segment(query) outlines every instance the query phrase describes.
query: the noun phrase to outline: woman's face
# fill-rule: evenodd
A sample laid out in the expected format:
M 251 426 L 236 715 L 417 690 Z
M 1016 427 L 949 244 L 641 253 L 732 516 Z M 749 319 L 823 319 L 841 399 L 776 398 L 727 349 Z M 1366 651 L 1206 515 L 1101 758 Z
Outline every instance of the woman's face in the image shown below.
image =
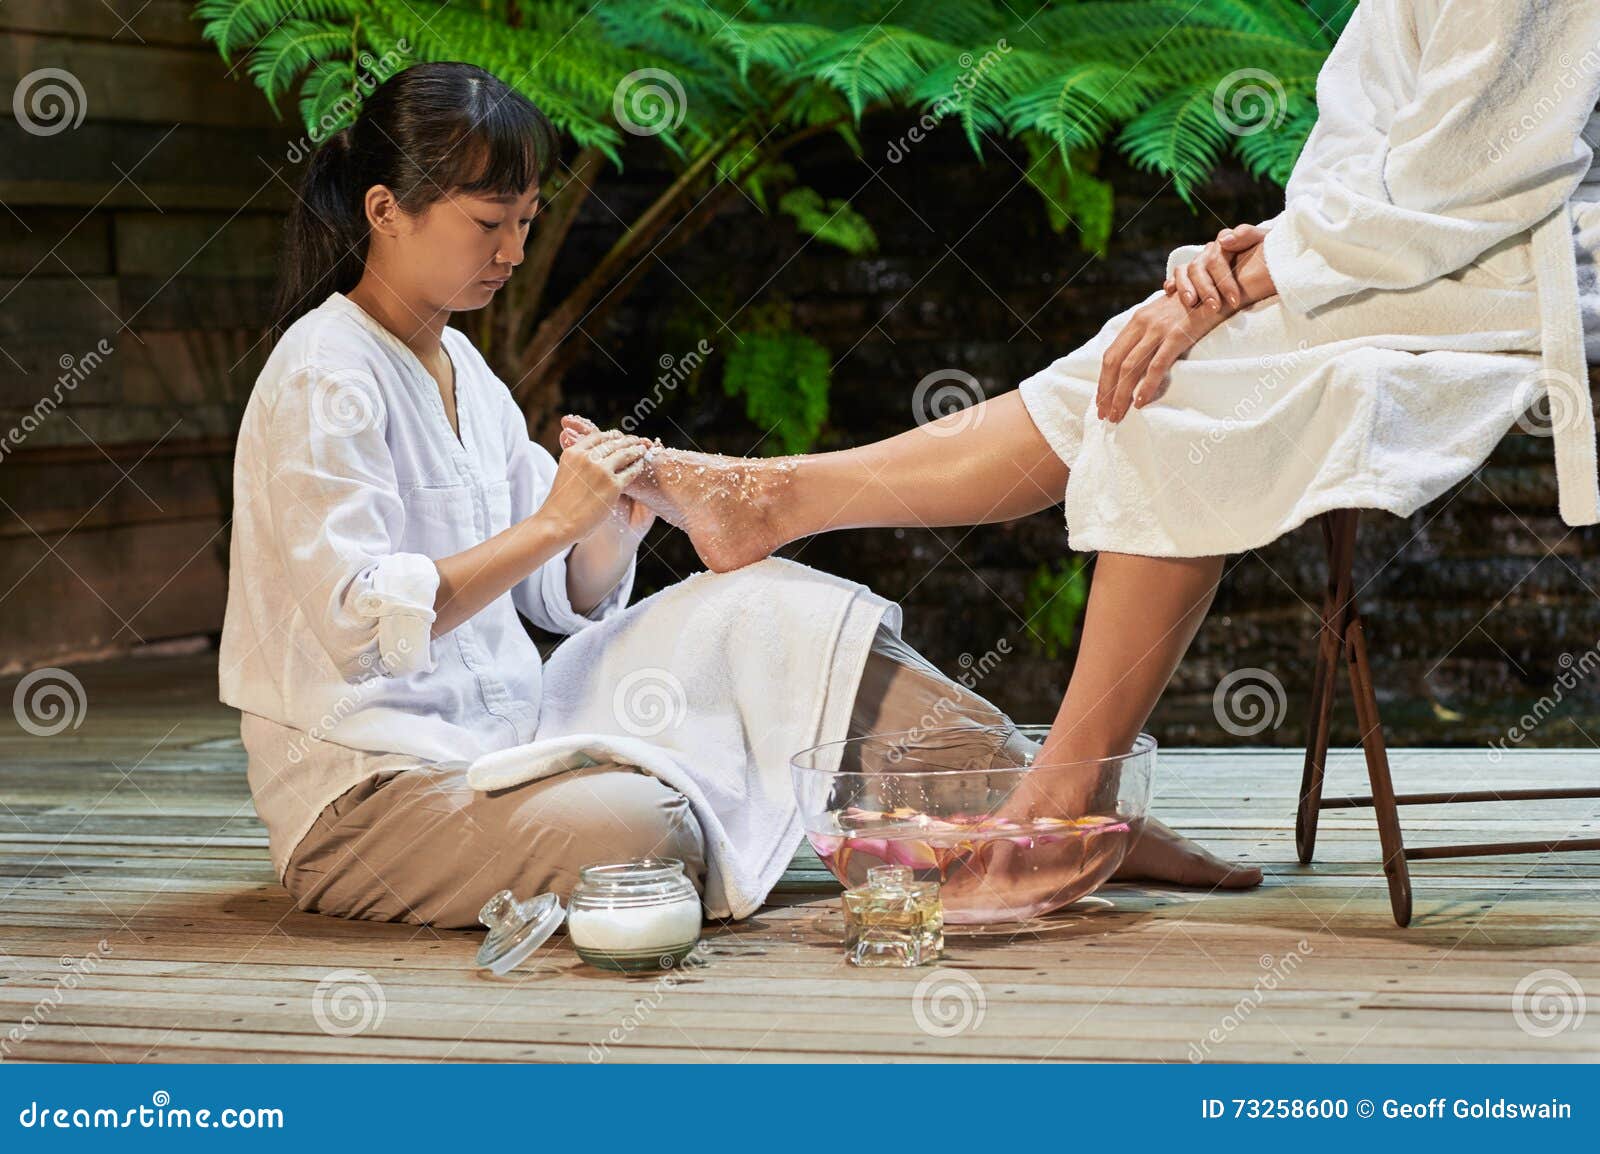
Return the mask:
M 406 218 L 400 244 L 394 245 L 394 255 L 405 267 L 398 271 L 434 308 L 451 311 L 472 311 L 486 306 L 523 260 L 525 243 L 538 206 L 539 190 L 537 184 L 520 195 L 499 195 L 452 193 L 428 206 L 422 213 Z

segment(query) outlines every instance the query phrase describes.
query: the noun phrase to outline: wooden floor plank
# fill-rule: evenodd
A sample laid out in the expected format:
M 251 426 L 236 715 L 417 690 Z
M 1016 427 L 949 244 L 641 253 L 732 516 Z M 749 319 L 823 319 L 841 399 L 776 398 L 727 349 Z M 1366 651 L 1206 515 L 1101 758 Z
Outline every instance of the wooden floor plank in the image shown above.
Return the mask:
M 1412 866 L 1418 916 L 1408 930 L 1393 925 L 1370 810 L 1329 810 L 1310 867 L 1295 861 L 1293 822 L 1302 756 L 1294 750 L 1163 749 L 1154 812 L 1226 857 L 1260 864 L 1266 884 L 1247 894 L 1116 884 L 1055 917 L 1043 933 L 950 931 L 942 965 L 906 971 L 855 969 L 842 961 L 838 885 L 805 845 L 762 911 L 740 922 L 707 922 L 703 966 L 628 979 L 582 965 L 560 932 L 527 965 L 501 980 L 470 968 L 481 934 L 301 914 L 275 879 L 248 792 L 235 715 L 216 703 L 214 654 L 78 669 L 92 704 L 82 727 L 51 737 L 0 735 L 0 1038 L 10 1056 L 37 1061 L 936 1061 L 1190 1061 L 1600 1061 L 1600 1014 L 1577 1012 L 1600 987 L 1600 853 L 1430 861 Z M 1484 749 L 1401 749 L 1392 757 L 1402 792 L 1600 784 L 1600 754 L 1592 750 L 1512 750 L 1493 762 Z M 1409 845 L 1598 835 L 1600 800 L 1408 807 L 1402 814 Z M 1367 792 L 1360 754 L 1345 749 L 1331 760 L 1328 795 Z M 325 1011 L 331 999 L 373 1009 L 365 1028 L 350 1034 Z M 1536 995 L 1556 1009 L 1558 1030 L 1534 1012 Z

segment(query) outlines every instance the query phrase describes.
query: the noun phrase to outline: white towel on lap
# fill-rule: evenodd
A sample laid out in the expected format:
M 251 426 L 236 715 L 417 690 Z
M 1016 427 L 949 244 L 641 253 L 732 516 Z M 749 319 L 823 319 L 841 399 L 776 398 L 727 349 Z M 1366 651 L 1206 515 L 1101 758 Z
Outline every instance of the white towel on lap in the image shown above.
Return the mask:
M 861 585 L 790 561 L 770 559 L 728 574 L 699 573 L 579 632 L 555 651 L 545 666 L 540 717 L 535 741 L 486 754 L 471 765 L 468 779 L 477 790 L 500 789 L 601 760 L 640 767 L 686 795 L 705 835 L 708 865 L 702 902 L 709 917 L 745 918 L 762 904 L 803 838 L 788 762 L 801 748 L 846 738 L 858 683 L 880 622 L 898 634 L 900 609 Z

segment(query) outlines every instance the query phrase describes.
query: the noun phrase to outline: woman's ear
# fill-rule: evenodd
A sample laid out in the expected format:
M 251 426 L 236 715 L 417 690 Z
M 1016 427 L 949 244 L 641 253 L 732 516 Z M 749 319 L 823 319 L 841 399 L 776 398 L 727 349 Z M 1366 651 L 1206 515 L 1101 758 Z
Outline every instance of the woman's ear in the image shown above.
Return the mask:
M 401 226 L 402 213 L 397 200 L 387 186 L 379 184 L 370 187 L 366 192 L 363 203 L 364 213 L 371 230 L 390 236 L 397 235 Z

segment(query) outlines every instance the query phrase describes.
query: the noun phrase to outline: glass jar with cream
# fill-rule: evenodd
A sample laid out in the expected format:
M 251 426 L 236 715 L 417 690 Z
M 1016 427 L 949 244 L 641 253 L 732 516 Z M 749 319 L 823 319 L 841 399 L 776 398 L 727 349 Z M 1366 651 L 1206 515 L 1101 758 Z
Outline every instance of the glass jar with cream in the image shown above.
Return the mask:
M 702 911 L 700 898 L 680 859 L 650 858 L 582 867 L 570 898 L 566 929 L 578 956 L 593 966 L 625 972 L 660 970 L 674 966 L 693 950 L 700 938 Z

